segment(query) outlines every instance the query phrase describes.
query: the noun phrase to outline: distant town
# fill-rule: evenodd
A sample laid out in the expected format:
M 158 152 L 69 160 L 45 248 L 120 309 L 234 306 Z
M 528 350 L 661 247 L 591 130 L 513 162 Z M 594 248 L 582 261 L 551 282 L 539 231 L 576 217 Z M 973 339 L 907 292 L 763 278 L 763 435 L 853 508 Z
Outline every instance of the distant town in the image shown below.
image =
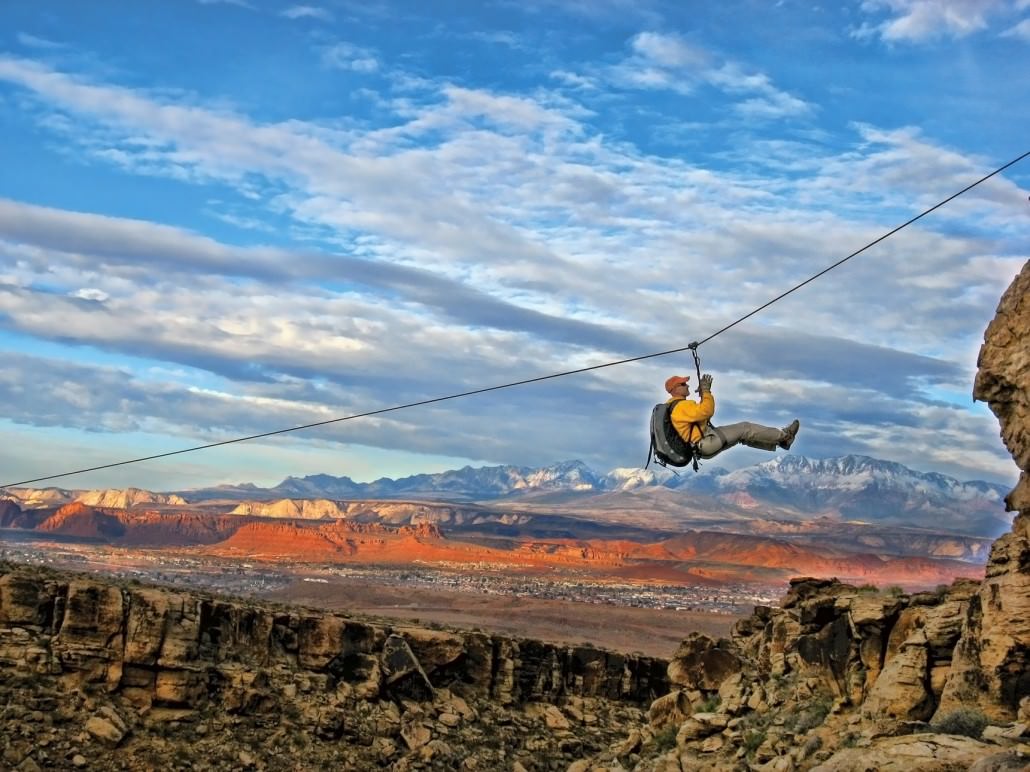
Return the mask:
M 575 577 L 576 571 L 565 570 L 561 574 L 520 576 L 516 566 L 436 563 L 398 567 L 379 566 L 264 563 L 198 554 L 76 543 L 0 542 L 0 560 L 104 574 L 122 579 L 256 598 L 287 588 L 299 581 L 316 584 L 368 583 L 399 588 L 412 588 L 597 604 L 635 608 L 718 613 L 735 615 L 749 613 L 754 605 L 772 605 L 782 594 L 784 587 L 729 584 L 712 587 L 647 583 L 609 582 Z

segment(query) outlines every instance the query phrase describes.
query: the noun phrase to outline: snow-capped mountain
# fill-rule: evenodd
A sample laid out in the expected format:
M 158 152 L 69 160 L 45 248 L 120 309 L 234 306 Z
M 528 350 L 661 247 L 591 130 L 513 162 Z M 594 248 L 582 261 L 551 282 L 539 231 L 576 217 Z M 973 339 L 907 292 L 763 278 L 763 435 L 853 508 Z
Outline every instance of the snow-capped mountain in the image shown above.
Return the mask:
M 617 468 L 612 470 L 601 479 L 602 488 L 609 491 L 631 491 L 647 487 L 668 486 L 677 478 L 674 473 L 661 467 L 657 467 L 653 469 L 629 468 Z
M 756 486 L 786 490 L 827 491 L 855 493 L 872 489 L 895 490 L 930 496 L 944 495 L 950 500 L 970 501 L 981 499 L 999 503 L 1004 497 L 1004 488 L 983 481 L 963 482 L 940 474 L 916 472 L 898 463 L 856 455 L 825 459 L 811 459 L 795 455 L 787 455 L 751 467 L 724 473 L 715 478 L 720 488 L 750 489 Z
M 420 474 L 398 479 L 381 478 L 370 483 L 356 483 L 348 477 L 335 477 L 324 474 L 300 478 L 290 477 L 271 490 L 280 497 L 330 498 L 383 498 L 416 497 L 445 498 L 459 500 L 484 500 L 543 491 L 565 491 L 575 493 L 587 493 L 602 490 L 601 477 L 580 461 L 568 461 L 536 469 L 509 465 L 475 468 L 470 466 L 433 474 Z
M 356 483 L 349 478 L 324 475 L 288 479 L 271 490 L 277 497 L 332 498 L 430 498 L 474 501 L 519 500 L 588 506 L 590 497 L 604 494 L 608 503 L 617 495 L 638 496 L 661 490 L 686 500 L 698 495 L 762 516 L 786 517 L 820 515 L 879 523 L 918 525 L 995 536 L 1011 523 L 1004 510 L 1005 487 L 982 481 L 963 482 L 940 474 L 918 472 L 895 462 L 854 455 L 825 459 L 788 455 L 748 468 L 731 471 L 710 467 L 697 474 L 689 471 L 676 475 L 665 469 L 617 468 L 601 476 L 579 461 L 569 461 L 537 469 L 516 466 L 468 467 L 436 474 L 424 474 L 393 480 L 384 477 L 371 483 Z
M 788 455 L 747 468 L 681 480 L 681 490 L 703 492 L 724 500 L 731 498 L 745 506 L 758 508 L 785 507 L 804 513 L 837 515 L 845 519 L 871 522 L 916 524 L 995 536 L 1009 526 L 1011 519 L 1005 512 L 1004 499 L 1006 487 L 982 481 L 962 482 L 942 474 L 917 472 L 898 463 L 855 455 L 824 459 L 811 459 L 795 455 Z

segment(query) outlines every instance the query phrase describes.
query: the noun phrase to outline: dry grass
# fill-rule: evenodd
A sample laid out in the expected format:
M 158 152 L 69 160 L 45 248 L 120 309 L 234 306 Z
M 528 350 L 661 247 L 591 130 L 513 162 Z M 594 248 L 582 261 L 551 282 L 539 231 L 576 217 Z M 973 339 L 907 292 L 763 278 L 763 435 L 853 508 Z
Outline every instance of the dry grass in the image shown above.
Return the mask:
M 727 636 L 736 617 L 714 613 L 656 610 L 574 602 L 467 593 L 419 588 L 384 587 L 362 582 L 332 581 L 327 585 L 314 585 L 299 581 L 285 589 L 265 596 L 271 599 L 333 610 L 406 621 L 416 619 L 424 625 L 433 623 L 463 629 L 478 629 L 488 632 L 560 643 L 592 645 L 626 653 L 639 652 L 649 656 L 669 658 L 689 632 L 698 631 L 717 637 Z

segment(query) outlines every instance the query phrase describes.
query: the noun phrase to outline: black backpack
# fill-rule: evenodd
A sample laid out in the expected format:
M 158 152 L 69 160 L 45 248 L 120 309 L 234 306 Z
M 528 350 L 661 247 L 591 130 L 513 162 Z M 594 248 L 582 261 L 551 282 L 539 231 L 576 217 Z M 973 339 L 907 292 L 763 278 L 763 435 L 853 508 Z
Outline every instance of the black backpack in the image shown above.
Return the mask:
M 682 467 L 692 464 L 695 471 L 699 469 L 698 460 L 699 456 L 696 444 L 686 442 L 673 425 L 671 419 L 672 408 L 682 399 L 656 404 L 651 414 L 650 429 L 650 445 L 647 462 L 645 464 L 645 470 L 653 457 L 657 464 L 667 467 Z M 691 432 L 694 424 L 691 424 Z

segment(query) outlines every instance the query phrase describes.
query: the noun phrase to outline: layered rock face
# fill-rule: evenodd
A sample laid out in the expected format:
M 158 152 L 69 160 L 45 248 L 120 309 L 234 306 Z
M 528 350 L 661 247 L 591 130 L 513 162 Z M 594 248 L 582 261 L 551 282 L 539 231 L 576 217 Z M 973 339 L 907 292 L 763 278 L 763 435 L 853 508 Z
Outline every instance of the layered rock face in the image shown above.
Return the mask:
M 0 570 L 0 683 L 19 685 L 17 696 L 7 691 L 4 727 L 11 728 L 12 706 L 73 703 L 87 695 L 84 713 L 64 717 L 93 739 L 77 750 L 102 756 L 100 767 L 152 747 L 152 726 L 169 722 L 194 726 L 284 726 L 307 741 L 321 741 L 315 757 L 346 759 L 353 769 L 375 768 L 380 763 L 437 759 L 446 765 L 476 756 L 486 770 L 509 754 L 549 754 L 555 758 L 605 744 L 623 716 L 641 715 L 640 706 L 667 690 L 666 661 L 480 634 L 384 626 L 336 615 L 139 586 L 121 586 L 106 581 L 23 568 Z M 6 739 L 7 761 L 32 752 L 10 733 Z M 312 766 L 266 763 L 270 755 L 264 746 L 253 757 L 269 768 L 325 768 L 312 761 Z M 236 730 L 226 730 L 220 744 L 240 748 Z M 224 768 L 246 767 L 236 752 L 225 760 Z M 475 748 L 476 737 L 490 742 L 489 747 Z M 117 745 L 121 756 L 104 755 Z
M 987 329 L 979 357 L 979 369 L 974 388 L 974 398 L 986 401 L 1000 422 L 1002 439 L 1022 472 L 1018 484 L 1005 500 L 1009 508 L 1018 511 L 1011 532 L 994 542 L 986 571 L 985 581 L 971 606 L 944 692 L 942 710 L 973 703 L 992 719 L 1009 720 L 1016 717 L 1024 700 L 1030 701 L 1030 303 L 1030 261 L 1002 297 L 996 316 Z
M 1006 499 L 1009 509 L 1026 514 L 1030 508 L 1030 261 L 1028 261 L 1004 294 L 999 304 L 996 315 L 985 333 L 985 341 L 978 356 L 978 373 L 975 381 L 973 393 L 975 399 L 986 402 L 999 420 L 1002 439 L 1021 471 L 1019 483 Z
M 970 770 L 1012 770 L 1030 767 L 1030 732 L 1025 714 L 1019 722 L 995 718 L 969 704 L 948 704 L 951 676 L 958 659 L 956 647 L 978 602 L 980 583 L 964 579 L 934 591 L 908 595 L 846 585 L 835 581 L 803 578 L 792 581 L 790 590 L 779 607 L 757 607 L 752 615 L 738 622 L 730 638 L 716 641 L 698 633 L 685 640 L 667 669 L 673 691 L 652 703 L 646 724 L 633 730 L 622 744 L 579 762 L 576 772 L 607 772 L 618 764 L 635 772 L 689 772 L 695 770 L 757 770 L 841 772 Z

